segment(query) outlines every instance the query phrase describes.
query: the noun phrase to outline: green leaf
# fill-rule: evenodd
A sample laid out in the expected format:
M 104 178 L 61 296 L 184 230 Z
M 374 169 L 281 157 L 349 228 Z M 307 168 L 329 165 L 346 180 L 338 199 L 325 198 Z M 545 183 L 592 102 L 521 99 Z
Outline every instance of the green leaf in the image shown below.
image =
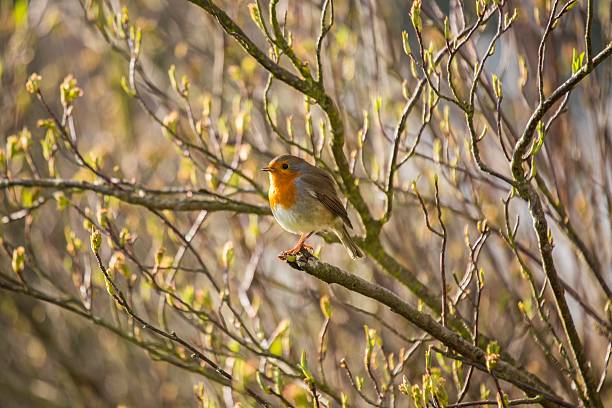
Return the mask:
M 322 312 L 326 319 L 330 319 L 332 315 L 332 311 L 329 296 L 325 295 L 321 297 L 320 302 L 320 307 Z
M 131 88 L 126 77 L 124 76 L 122 76 L 120 81 L 120 85 L 123 90 L 128 96 L 132 97 L 136 96 L 136 92 L 133 90 Z
M 19 138 L 15 135 L 11 135 L 7 137 L 6 146 L 6 158 L 9 160 L 15 157 L 20 153 L 22 152 L 21 146 L 19 142 Z
M 411 55 L 411 48 L 409 42 L 409 37 L 408 32 L 404 30 L 403 32 L 402 30 L 402 39 L 404 52 L 409 56 Z
M 411 395 L 416 407 L 418 408 L 422 408 L 424 407 L 423 402 L 423 393 L 421 389 L 418 385 L 416 385 L 416 384 L 412 386 L 411 391 Z
M 279 323 L 274 331 L 271 335 L 268 341 L 269 346 L 268 351 L 274 355 L 278 356 L 282 356 L 283 352 L 283 342 L 285 335 L 286 337 L 290 328 L 290 322 L 288 319 L 284 319 Z
M 315 379 L 314 378 L 308 367 L 306 356 L 306 352 L 302 351 L 300 359 L 299 367 L 302 371 L 305 380 L 309 381 L 313 381 Z
M 412 5 L 410 14 L 411 16 L 411 20 L 415 29 L 417 32 L 421 32 L 422 28 L 421 11 L 421 0 L 414 0 Z
M 446 40 L 450 40 L 450 29 L 448 17 L 445 17 L 444 22 L 444 36 Z
M 177 92 L 179 92 L 178 87 L 178 85 L 176 79 L 176 67 L 173 63 L 169 68 L 168 71 L 168 75 L 171 85 L 172 88 Z
M 231 241 L 227 241 L 224 245 L 223 249 L 222 250 L 222 266 L 226 269 L 230 269 L 233 263 L 234 257 L 234 251 L 233 242 Z
M 487 344 L 485 359 L 486 357 L 486 365 L 487 369 L 491 372 L 495 367 L 500 358 L 500 354 L 501 350 L 499 345 L 496 341 L 492 341 Z
M 65 107 L 71 106 L 76 99 L 83 96 L 83 92 L 81 88 L 77 86 L 77 81 L 72 74 L 68 74 L 64 79 L 60 87 L 60 96 L 62 104 Z
M 480 268 L 478 272 L 479 274 L 480 285 L 480 289 L 482 289 L 483 288 L 485 283 L 484 276 L 484 269 L 482 268 Z
M 362 376 L 357 376 L 355 377 L 356 385 L 357 390 L 361 391 L 363 388 L 365 380 L 364 379 Z
M 260 372 L 258 370 L 255 375 L 256 377 L 256 381 L 260 388 L 267 394 L 271 393 L 270 392 L 267 386 L 264 385 L 262 376 Z
M 503 95 L 503 93 L 501 81 L 497 75 L 493 74 L 492 79 L 493 89 L 496 96 L 499 100 Z
M 252 3 L 248 5 L 248 7 L 251 18 L 258 27 L 263 31 L 265 31 L 264 25 L 262 20 L 260 11 L 258 6 L 257 3 Z
M 348 407 L 348 396 L 346 394 L 342 393 L 341 394 L 341 400 L 342 408 L 344 408 Z
M 480 399 L 483 400 L 488 400 L 490 395 L 490 390 L 487 388 L 485 383 L 483 381 L 480 386 Z
M 280 337 L 276 337 L 270 345 L 269 348 L 269 352 L 274 355 L 277 356 L 282 356 L 282 338 Z
M 573 47 L 572 56 L 572 74 L 576 74 L 582 67 L 584 62 L 585 53 L 584 51 L 579 54 L 578 54 L 576 49 L 574 48 Z
M 96 253 L 99 251 L 101 244 L 101 240 L 102 240 L 100 231 L 94 228 L 93 227 L 91 232 L 90 239 L 90 244 L 93 252 Z

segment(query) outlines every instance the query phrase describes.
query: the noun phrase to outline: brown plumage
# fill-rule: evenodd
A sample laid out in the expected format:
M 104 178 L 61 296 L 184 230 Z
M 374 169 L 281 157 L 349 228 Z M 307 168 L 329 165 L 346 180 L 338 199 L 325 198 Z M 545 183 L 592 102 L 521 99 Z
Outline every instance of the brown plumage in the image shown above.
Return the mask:
M 349 235 L 346 227 L 353 228 L 347 213 L 339 198 L 332 177 L 326 172 L 298 157 L 290 155 L 283 155 L 275 158 L 263 170 L 269 172 L 270 180 L 269 200 L 274 216 L 280 225 L 286 230 L 293 233 L 300 234 L 300 238 L 295 246 L 289 250 L 282 253 L 281 257 L 298 253 L 302 247 L 308 247 L 305 243 L 306 239 L 314 233 L 323 230 L 330 230 L 336 233 L 342 243 L 347 249 L 353 259 L 363 257 L 363 253 Z

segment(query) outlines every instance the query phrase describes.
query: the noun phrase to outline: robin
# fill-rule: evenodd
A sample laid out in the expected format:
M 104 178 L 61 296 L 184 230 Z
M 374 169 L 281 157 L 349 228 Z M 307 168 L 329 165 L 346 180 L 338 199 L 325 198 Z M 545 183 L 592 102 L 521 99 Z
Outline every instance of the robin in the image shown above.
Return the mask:
M 338 197 L 333 179 L 327 172 L 310 164 L 301 158 L 291 155 L 282 155 L 273 159 L 261 170 L 268 172 L 270 181 L 269 200 L 273 215 L 282 228 L 289 232 L 300 235 L 299 239 L 294 247 L 280 254 L 279 258 L 285 260 L 288 255 L 296 255 L 304 248 L 312 250 L 305 242 L 313 233 L 324 230 L 330 230 L 334 232 L 348 251 L 351 258 L 356 259 L 365 256 L 350 236 L 346 227 L 353 228 L 346 210 Z

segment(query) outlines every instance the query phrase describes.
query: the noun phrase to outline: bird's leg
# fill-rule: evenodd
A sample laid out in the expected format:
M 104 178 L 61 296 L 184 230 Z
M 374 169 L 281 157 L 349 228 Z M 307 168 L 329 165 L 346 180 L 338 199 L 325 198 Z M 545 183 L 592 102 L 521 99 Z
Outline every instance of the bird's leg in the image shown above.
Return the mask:
M 310 252 L 312 253 L 314 250 L 314 248 L 310 245 L 306 244 L 305 242 L 312 234 L 313 236 L 314 231 L 309 233 L 308 233 L 302 242 L 302 248 L 304 248 Z
M 282 260 L 286 260 L 287 256 L 292 255 L 296 255 L 300 252 L 302 248 L 304 248 L 311 252 L 313 251 L 313 247 L 304 243 L 314 232 L 311 232 L 307 234 L 301 232 L 300 237 L 294 247 L 288 250 L 282 252 L 278 257 L 278 258 Z

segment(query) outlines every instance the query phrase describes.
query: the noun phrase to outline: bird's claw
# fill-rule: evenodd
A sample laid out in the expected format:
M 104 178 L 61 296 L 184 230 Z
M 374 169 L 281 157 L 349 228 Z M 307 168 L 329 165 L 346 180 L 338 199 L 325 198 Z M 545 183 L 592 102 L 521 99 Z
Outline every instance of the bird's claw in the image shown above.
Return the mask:
M 278 259 L 285 261 L 287 260 L 289 256 L 295 256 L 299 254 L 302 250 L 302 249 L 306 249 L 308 252 L 313 253 L 314 249 L 313 247 L 307 244 L 303 244 L 301 245 L 282 252 L 278 255 Z

